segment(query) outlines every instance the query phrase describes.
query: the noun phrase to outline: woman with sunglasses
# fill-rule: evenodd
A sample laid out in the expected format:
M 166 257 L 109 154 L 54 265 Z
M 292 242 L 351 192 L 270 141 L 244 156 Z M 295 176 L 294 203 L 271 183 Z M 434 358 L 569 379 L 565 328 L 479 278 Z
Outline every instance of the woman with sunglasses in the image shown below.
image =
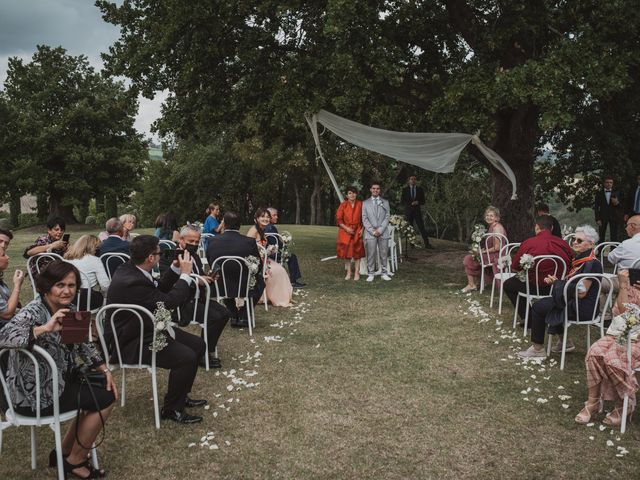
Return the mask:
M 564 280 L 568 281 L 577 274 L 600 274 L 604 272 L 602 266 L 595 254 L 594 248 L 599 238 L 598 234 L 594 228 L 588 225 L 576 228 L 575 235 L 572 241 L 572 248 L 575 253 L 570 270 Z M 553 287 L 551 297 L 544 298 L 534 303 L 531 309 L 531 337 L 532 345 L 526 350 L 519 352 L 518 356 L 522 358 L 545 358 L 544 337 L 547 324 L 547 317 L 556 307 L 556 301 L 553 297 Z M 586 279 L 580 281 L 578 287 L 578 319 L 575 318 L 575 303 L 570 300 L 567 306 L 570 320 L 586 321 L 592 319 L 594 310 L 598 307 L 598 283 Z M 549 325 L 548 331 L 549 335 L 557 335 L 558 339 L 550 351 L 557 353 L 562 352 L 564 325 L 562 323 L 555 325 Z M 550 285 L 554 285 L 559 279 L 549 274 L 544 281 Z M 566 352 L 575 351 L 575 345 L 567 338 Z M 570 290 L 574 291 L 575 284 Z

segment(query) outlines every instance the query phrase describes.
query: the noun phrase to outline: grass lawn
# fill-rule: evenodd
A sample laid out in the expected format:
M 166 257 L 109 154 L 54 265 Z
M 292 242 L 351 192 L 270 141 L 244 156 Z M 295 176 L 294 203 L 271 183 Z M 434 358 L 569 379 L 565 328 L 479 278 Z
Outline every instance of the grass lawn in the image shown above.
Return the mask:
M 536 478 L 637 478 L 640 465 L 640 426 L 635 419 L 624 436 L 606 429 L 599 430 L 601 415 L 592 427 L 576 425 L 573 420 L 586 398 L 584 367 L 584 328 L 573 329 L 577 352 L 569 354 L 565 371 L 559 371 L 559 355 L 539 366 L 516 361 L 513 352 L 526 346 L 519 329 L 511 336 L 512 312 L 508 299 L 501 318 L 488 307 L 489 294 L 464 296 L 455 292 L 464 286 L 462 264 L 465 247 L 436 240 L 437 251 L 412 250 L 391 282 L 345 282 L 341 263 L 318 261 L 334 252 L 335 228 L 283 226 L 293 234 L 307 288 L 297 296 L 295 309 L 257 307 L 257 327 L 251 340 L 247 331 L 226 328 L 219 345 L 223 371 L 199 372 L 192 396 L 210 399 L 203 424 L 189 427 L 163 422 L 160 431 L 154 429 L 149 375 L 128 373 L 127 405 L 114 409 L 99 456 L 111 479 L 187 479 L 192 478 L 279 479 Z M 29 470 L 29 429 L 5 429 L 0 466 L 0 479 L 31 479 L 54 478 L 54 471 L 44 466 L 54 438 L 48 428 L 39 431 L 38 471 Z M 20 253 L 37 233 L 20 231 L 9 249 L 12 266 L 25 264 Z M 162 374 L 158 391 L 163 395 L 167 378 Z M 617 458 L 618 446 L 626 448 L 630 453 Z M 30 285 L 24 285 L 23 299 L 29 300 Z M 211 432 L 212 437 L 203 447 L 200 440 Z

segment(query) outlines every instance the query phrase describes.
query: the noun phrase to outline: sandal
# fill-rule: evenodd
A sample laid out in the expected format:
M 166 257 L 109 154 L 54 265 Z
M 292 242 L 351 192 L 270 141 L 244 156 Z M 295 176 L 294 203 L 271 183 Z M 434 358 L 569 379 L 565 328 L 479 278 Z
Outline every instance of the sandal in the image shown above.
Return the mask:
M 69 474 L 76 478 L 83 479 L 92 479 L 101 478 L 107 475 L 103 471 L 95 469 L 87 460 L 78 464 L 71 464 L 63 457 L 63 468 L 66 480 L 68 474 Z M 80 468 L 86 468 L 90 473 L 86 476 L 81 476 L 73 471 Z
M 472 286 L 467 286 L 462 289 L 461 288 L 461 293 L 467 293 L 478 290 L 478 288 L 477 286 L 471 287 Z
M 601 423 L 608 426 L 615 427 L 621 426 L 622 422 L 622 413 L 623 407 L 615 407 L 612 411 L 608 413 Z M 627 415 L 631 421 L 633 412 L 629 412 Z
M 590 422 L 591 416 L 595 413 L 601 413 L 603 410 L 603 403 L 602 399 L 588 399 L 588 401 L 584 403 L 584 407 L 578 414 L 575 418 L 575 422 L 579 424 L 586 424 Z
M 57 467 L 57 456 L 55 448 L 50 452 L 49 459 L 49 468 L 53 468 Z M 106 471 L 103 469 L 95 469 L 91 463 L 88 468 L 98 471 L 99 478 L 103 478 L 106 477 Z M 87 462 L 90 462 L 91 459 L 91 455 L 90 451 L 87 455 Z M 63 459 L 67 459 L 65 458 L 68 457 L 68 452 L 66 455 L 63 451 Z

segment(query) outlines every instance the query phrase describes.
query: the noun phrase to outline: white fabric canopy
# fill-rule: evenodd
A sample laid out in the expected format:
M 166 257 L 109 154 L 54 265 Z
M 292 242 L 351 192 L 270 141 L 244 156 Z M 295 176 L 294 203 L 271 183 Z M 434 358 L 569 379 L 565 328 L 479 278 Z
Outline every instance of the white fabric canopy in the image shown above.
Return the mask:
M 514 173 L 502 158 L 495 152 L 482 143 L 477 135 L 454 133 L 415 133 L 390 131 L 367 126 L 338 116 L 321 109 L 318 113 L 311 115 L 305 115 L 313 135 L 317 152 L 327 171 L 338 196 L 342 202 L 343 196 L 331 171 L 324 158 L 320 145 L 318 130 L 318 122 L 338 136 L 352 144 L 427 170 L 442 173 L 452 172 L 461 152 L 471 140 L 494 167 L 511 181 L 513 188 L 512 199 L 516 199 L 516 181 Z

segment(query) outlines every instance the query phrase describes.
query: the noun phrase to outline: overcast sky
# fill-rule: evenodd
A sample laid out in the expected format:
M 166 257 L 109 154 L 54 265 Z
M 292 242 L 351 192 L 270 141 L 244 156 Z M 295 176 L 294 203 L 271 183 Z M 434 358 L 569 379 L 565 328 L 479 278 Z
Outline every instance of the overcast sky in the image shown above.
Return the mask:
M 61 46 L 73 55 L 84 54 L 96 69 L 101 69 L 103 65 L 99 53 L 107 51 L 109 46 L 118 38 L 118 28 L 103 21 L 99 11 L 92 0 L 0 0 L 0 82 L 5 82 L 9 57 L 15 56 L 29 60 L 35 51 L 38 44 L 44 44 L 54 47 Z M 136 125 L 137 130 L 150 137 L 150 124 L 160 116 L 160 105 L 165 96 L 161 94 L 151 101 L 141 97 Z

